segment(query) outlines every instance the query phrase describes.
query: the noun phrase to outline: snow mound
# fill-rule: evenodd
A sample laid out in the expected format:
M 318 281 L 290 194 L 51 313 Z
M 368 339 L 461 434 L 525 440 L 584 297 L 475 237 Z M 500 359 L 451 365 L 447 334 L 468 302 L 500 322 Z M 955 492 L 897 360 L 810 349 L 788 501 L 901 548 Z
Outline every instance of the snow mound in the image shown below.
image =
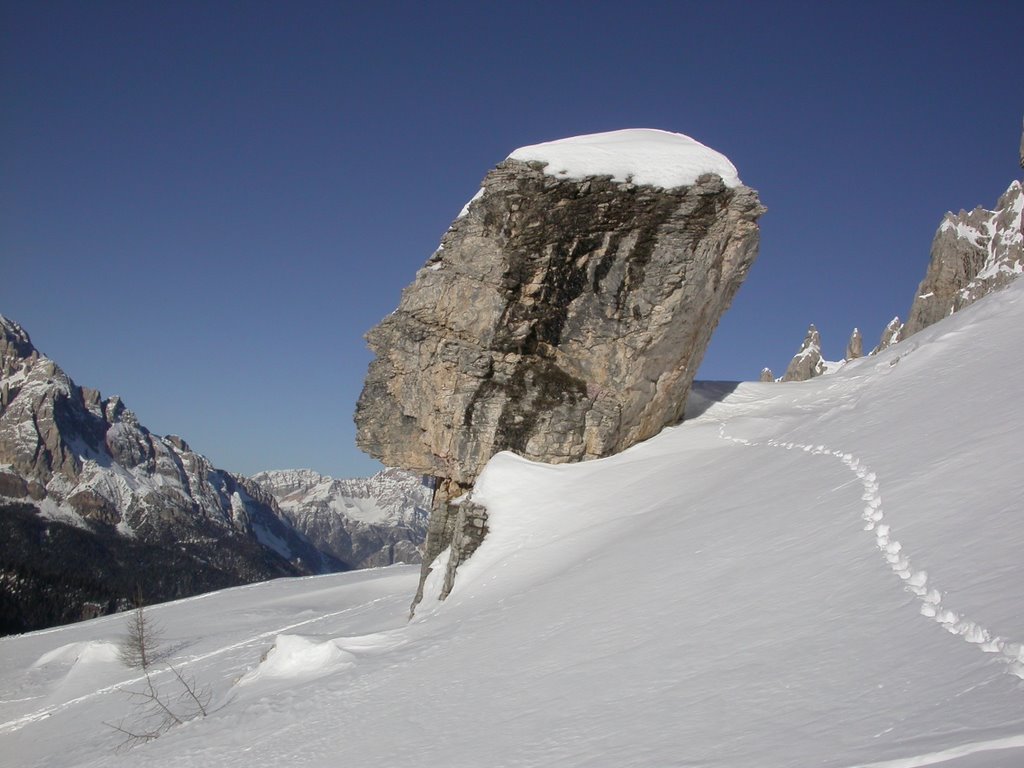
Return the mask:
M 68 665 L 104 663 L 119 661 L 119 649 L 115 643 L 100 641 L 87 641 L 85 642 L 75 642 L 61 646 L 40 656 L 32 665 L 33 669 L 54 665 Z
M 48 687 L 52 695 L 58 698 L 72 699 L 105 686 L 113 675 L 122 674 L 124 667 L 120 659 L 119 647 L 116 643 L 100 640 L 92 640 L 65 644 L 43 654 L 30 666 L 31 680 Z
M 626 129 L 573 137 L 519 148 L 509 155 L 510 160 L 546 162 L 545 174 L 561 178 L 579 179 L 584 177 L 610 175 L 613 181 L 668 188 L 692 185 L 703 174 L 718 174 L 729 188 L 742 185 L 735 167 L 724 155 L 683 134 L 653 129 Z
M 239 681 L 240 686 L 264 679 L 300 679 L 322 676 L 353 665 L 355 656 L 340 648 L 334 639 L 323 641 L 304 636 L 281 634 L 276 637 L 274 645 L 256 668 L 245 675 Z
M 393 630 L 389 631 L 371 633 L 364 635 L 336 638 L 334 641 L 337 646 L 349 652 L 364 654 L 375 654 L 391 650 L 405 644 L 407 640 L 401 633 Z

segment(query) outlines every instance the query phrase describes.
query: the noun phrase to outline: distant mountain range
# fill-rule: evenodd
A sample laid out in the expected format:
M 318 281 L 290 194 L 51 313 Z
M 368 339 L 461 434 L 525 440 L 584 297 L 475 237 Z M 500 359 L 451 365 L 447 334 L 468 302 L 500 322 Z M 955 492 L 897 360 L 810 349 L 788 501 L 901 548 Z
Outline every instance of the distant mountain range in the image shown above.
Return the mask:
M 252 478 L 274 496 L 286 520 L 297 530 L 316 543 L 321 550 L 357 568 L 381 566 L 397 562 L 418 563 L 422 560 L 419 548 L 426 536 L 432 491 L 415 476 L 401 470 L 387 469 L 370 478 L 336 479 L 308 470 L 279 470 L 259 473 Z
M 37 351 L 22 326 L 0 315 L 0 633 L 18 632 L 91 617 L 129 607 L 137 595 L 151 603 L 269 578 L 313 574 L 395 562 L 418 562 L 417 544 L 423 539 L 429 492 L 410 475 L 391 471 L 363 481 L 334 481 L 307 471 L 264 473 L 261 483 L 217 468 L 179 437 L 152 435 L 118 397 L 103 398 L 98 391 L 78 386 L 56 363 Z M 299 487 L 312 492 L 308 511 L 296 493 Z M 289 486 L 288 477 L 305 479 Z

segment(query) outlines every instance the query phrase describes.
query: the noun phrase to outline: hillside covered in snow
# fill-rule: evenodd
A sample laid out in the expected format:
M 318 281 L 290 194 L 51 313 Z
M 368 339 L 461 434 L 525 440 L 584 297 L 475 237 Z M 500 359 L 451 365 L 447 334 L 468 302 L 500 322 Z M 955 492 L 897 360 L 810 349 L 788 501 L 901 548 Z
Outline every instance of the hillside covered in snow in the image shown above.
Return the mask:
M 467 563 L 446 602 L 425 598 L 411 623 L 406 617 L 419 569 L 404 566 L 258 584 L 153 607 L 178 669 L 212 688 L 211 712 L 126 753 L 110 724 L 134 717 L 128 691 L 142 681 L 115 659 L 125 619 L 115 616 L 0 641 L 0 749 L 18 766 L 387 766 L 630 766 L 979 768 L 1024 765 L 1024 545 L 1021 381 L 1020 329 L 1024 323 L 1024 283 L 1019 281 L 874 356 L 853 361 L 834 374 L 795 384 L 699 384 L 690 399 L 688 421 L 613 458 L 551 467 L 500 453 L 485 468 L 473 493 L 489 510 L 490 533 Z

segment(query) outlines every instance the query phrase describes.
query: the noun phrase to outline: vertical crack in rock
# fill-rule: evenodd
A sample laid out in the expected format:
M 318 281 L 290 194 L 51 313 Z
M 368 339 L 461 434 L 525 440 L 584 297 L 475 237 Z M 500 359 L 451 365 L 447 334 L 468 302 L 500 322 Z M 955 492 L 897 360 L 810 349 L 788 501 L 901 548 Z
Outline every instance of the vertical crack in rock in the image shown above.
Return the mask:
M 688 391 L 711 335 L 754 260 L 758 243 L 757 219 L 764 211 L 755 191 L 715 173 L 697 174 L 684 185 L 665 188 L 616 179 L 614 173 L 564 178 L 543 162 L 506 159 L 486 176 L 480 192 L 453 223 L 438 248 L 403 293 L 399 307 L 366 335 L 374 355 L 355 414 L 359 447 L 388 465 L 439 478 L 424 557 L 424 578 L 437 555 L 452 546 L 443 595 L 450 591 L 455 569 L 482 541 L 487 529 L 486 512 L 470 502 L 451 503 L 468 492 L 484 464 L 498 451 L 511 450 L 529 459 L 555 463 L 592 459 L 620 452 L 680 419 Z M 719 157 L 687 137 L 679 137 Z

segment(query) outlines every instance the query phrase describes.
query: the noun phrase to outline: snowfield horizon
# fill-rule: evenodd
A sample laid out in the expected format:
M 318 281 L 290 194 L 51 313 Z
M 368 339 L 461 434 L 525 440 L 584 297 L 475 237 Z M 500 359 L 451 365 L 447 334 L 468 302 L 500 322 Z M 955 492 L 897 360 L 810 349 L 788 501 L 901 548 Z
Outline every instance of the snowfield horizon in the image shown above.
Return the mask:
M 150 607 L 147 612 L 177 649 L 171 661 L 213 692 L 211 712 L 127 752 L 110 724 L 133 716 L 128 691 L 140 677 L 118 661 L 116 650 L 127 628 L 124 614 L 0 640 L 0 750 L 17 766 L 385 766 L 626 766 L 982 768 L 1024 765 L 1024 483 L 1021 328 L 1024 323 L 1024 281 L 1019 281 L 874 356 L 852 361 L 835 373 L 799 383 L 697 383 L 684 422 L 614 457 L 578 464 L 546 465 L 499 453 L 484 468 L 473 494 L 489 511 L 490 534 L 465 564 L 447 601 L 435 600 L 440 584 L 432 577 L 414 619 L 407 619 L 419 567 L 403 566 L 260 583 Z

